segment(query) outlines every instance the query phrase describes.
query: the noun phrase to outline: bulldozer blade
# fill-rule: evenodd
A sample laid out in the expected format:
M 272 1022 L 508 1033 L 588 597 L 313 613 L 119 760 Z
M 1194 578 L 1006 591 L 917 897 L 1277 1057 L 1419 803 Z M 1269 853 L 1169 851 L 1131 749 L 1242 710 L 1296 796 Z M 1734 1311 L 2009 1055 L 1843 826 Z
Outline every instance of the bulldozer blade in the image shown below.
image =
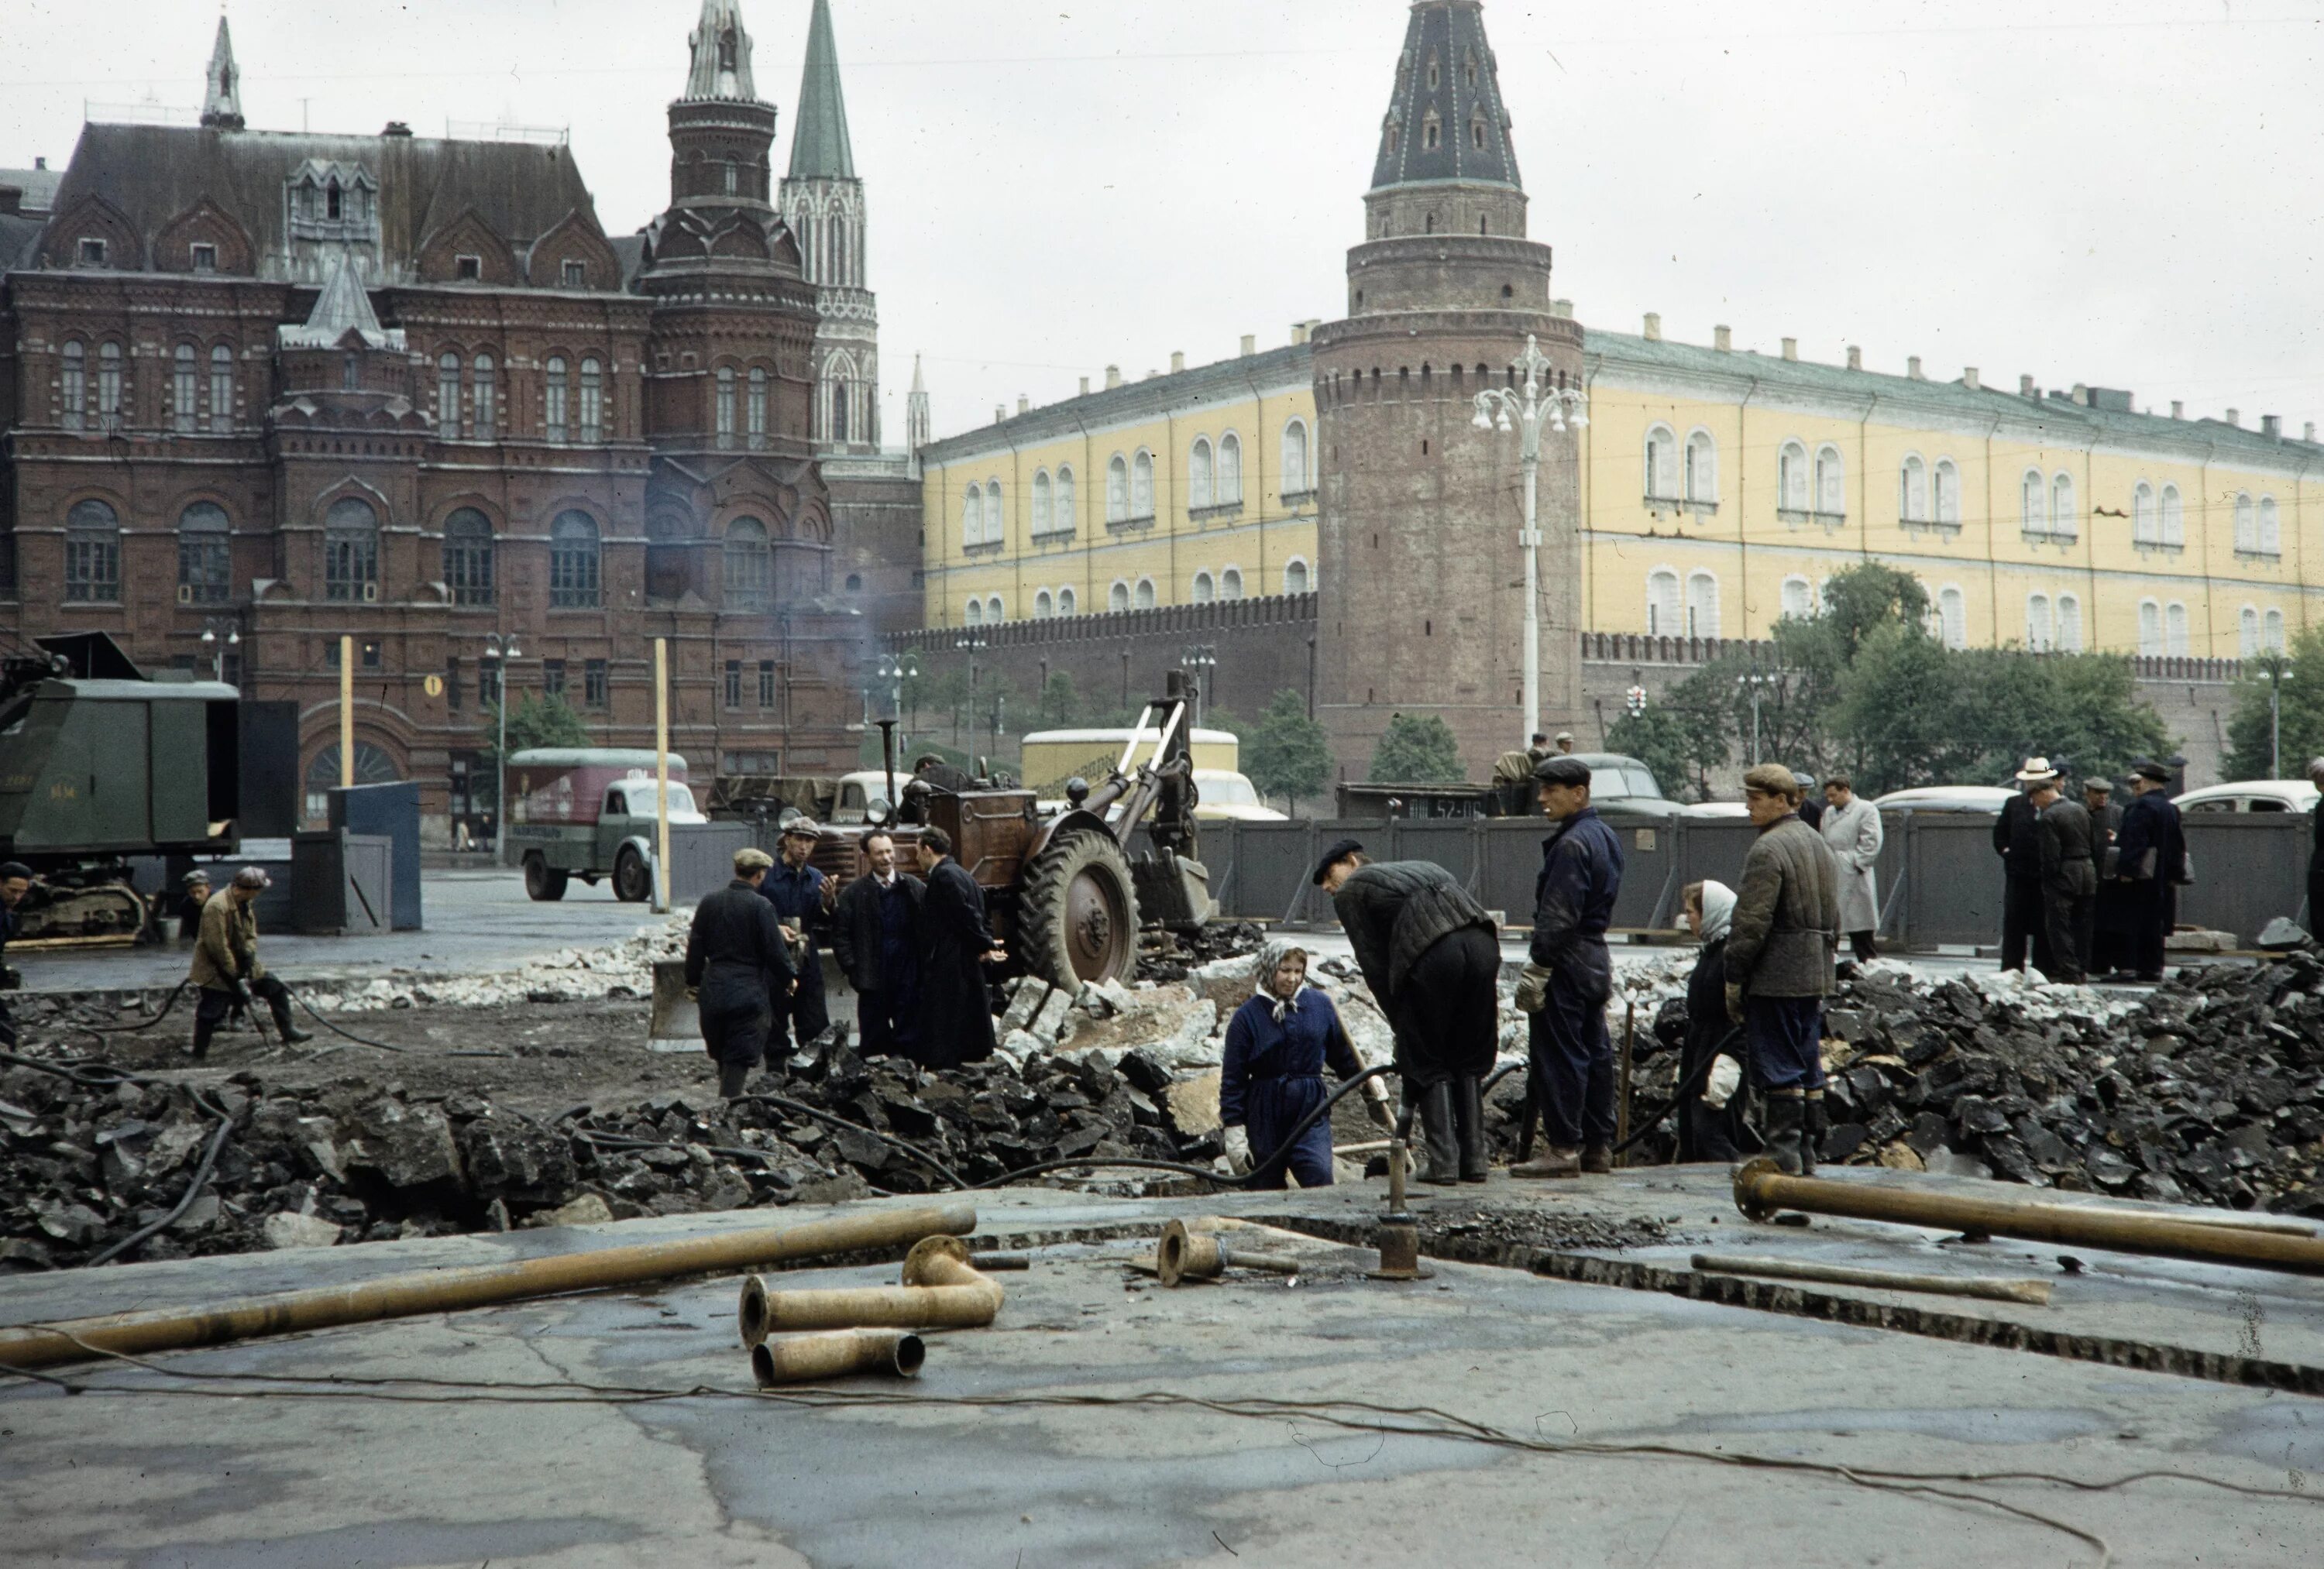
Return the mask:
M 650 1050 L 667 1052 L 698 1051 L 703 1049 L 697 1005 L 687 996 L 684 959 L 659 959 L 654 962 L 652 1001 L 648 1042 Z

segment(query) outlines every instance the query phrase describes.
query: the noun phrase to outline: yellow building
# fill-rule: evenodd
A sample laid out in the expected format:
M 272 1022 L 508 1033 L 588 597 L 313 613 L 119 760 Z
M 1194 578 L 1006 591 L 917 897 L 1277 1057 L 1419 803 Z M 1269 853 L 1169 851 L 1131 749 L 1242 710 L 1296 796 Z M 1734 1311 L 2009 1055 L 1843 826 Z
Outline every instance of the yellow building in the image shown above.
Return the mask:
M 1590 632 L 1760 638 L 1782 615 L 1809 612 L 1824 582 L 1848 564 L 1874 557 L 1917 575 L 1930 592 L 1933 628 L 1955 646 L 2005 646 L 2234 658 L 2279 646 L 2324 608 L 2324 445 L 2261 423 L 2136 412 L 2126 391 L 1986 388 L 1974 369 L 1950 381 L 1926 379 L 1916 359 L 1900 374 L 1819 363 L 1730 347 L 1723 326 L 1710 347 L 1666 341 L 1651 316 L 1643 334 L 1586 333 L 1589 424 L 1579 443 L 1583 628 Z M 1288 346 L 1195 367 L 1117 384 L 929 445 L 923 451 L 925 625 L 954 627 L 1308 591 L 1332 564 L 1316 560 L 1314 414 L 1305 324 Z

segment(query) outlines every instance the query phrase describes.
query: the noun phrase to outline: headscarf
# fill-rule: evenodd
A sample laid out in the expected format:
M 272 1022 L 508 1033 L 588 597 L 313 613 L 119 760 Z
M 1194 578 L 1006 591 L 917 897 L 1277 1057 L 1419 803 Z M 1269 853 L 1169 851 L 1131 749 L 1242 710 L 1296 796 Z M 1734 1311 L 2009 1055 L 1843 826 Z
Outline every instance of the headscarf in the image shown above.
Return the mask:
M 1702 913 L 1701 940 L 1706 945 L 1722 940 L 1728 936 L 1737 896 L 1733 890 L 1714 879 L 1703 882 L 1701 898 Z
M 1304 961 L 1310 957 L 1303 945 L 1280 939 L 1271 939 L 1263 944 L 1257 959 L 1255 996 L 1269 1005 L 1274 1021 L 1280 1024 L 1296 1005 L 1299 996 L 1313 986 L 1303 970 L 1302 980 L 1290 997 L 1279 997 L 1273 991 L 1270 985 L 1275 971 L 1287 957 L 1296 953 Z

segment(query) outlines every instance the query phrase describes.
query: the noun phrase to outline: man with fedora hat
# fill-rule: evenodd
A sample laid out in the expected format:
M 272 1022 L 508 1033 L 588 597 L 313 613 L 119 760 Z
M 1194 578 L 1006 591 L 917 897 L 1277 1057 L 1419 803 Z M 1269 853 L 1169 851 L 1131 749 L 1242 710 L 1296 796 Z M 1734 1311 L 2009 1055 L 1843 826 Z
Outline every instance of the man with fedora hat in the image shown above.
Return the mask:
M 1403 1083 L 1407 1116 L 1419 1120 L 1429 1161 L 1420 1180 L 1438 1185 L 1486 1180 L 1488 1161 L 1480 1087 L 1497 1052 L 1499 949 L 1493 920 L 1450 872 L 1428 861 L 1372 863 L 1353 839 L 1342 839 L 1324 852 L 1311 880 L 1329 893 L 1369 987 L 1394 1032 L 1394 1062 Z
M 2000 968 L 2006 971 L 2025 968 L 2030 945 L 2034 968 L 2048 976 L 2054 965 L 2043 913 L 2042 847 L 2038 813 L 2030 794 L 2044 784 L 2054 784 L 2059 775 L 2045 757 L 2030 757 L 2015 776 L 2019 793 L 2006 804 L 1993 829 L 1993 845 L 2005 862 L 2005 892 Z
M 1544 1122 L 1546 1148 L 1539 1157 L 1512 1168 L 1512 1176 L 1557 1178 L 1610 1171 L 1616 1124 L 1613 1052 L 1604 1012 L 1612 989 L 1610 957 L 1605 940 L 1620 886 L 1624 860 L 1618 839 L 1591 805 L 1591 768 L 1579 758 L 1559 755 L 1539 763 L 1534 774 L 1540 810 L 1556 827 L 1543 842 L 1543 865 L 1537 876 L 1529 959 L 1517 989 L 1517 1007 L 1528 1014 L 1528 1072 Z
M 787 1029 L 799 1051 L 804 1051 L 829 1028 L 817 936 L 837 893 L 837 885 L 809 863 L 821 834 L 816 821 L 802 813 L 788 816 L 781 824 L 778 840 L 779 860 L 769 869 L 758 890 L 775 911 L 788 937 L 798 977 L 797 987 L 787 996 L 776 998 L 769 1051 L 770 1063 L 788 1054 Z
M 2135 795 L 2125 812 L 2117 846 L 2116 881 L 2125 896 L 2136 979 L 2146 983 L 2163 979 L 2164 940 L 2175 921 L 2176 886 L 2186 879 L 2186 849 L 2179 811 L 2170 798 L 2171 770 L 2156 761 L 2142 760 L 2134 765 L 2131 783 Z

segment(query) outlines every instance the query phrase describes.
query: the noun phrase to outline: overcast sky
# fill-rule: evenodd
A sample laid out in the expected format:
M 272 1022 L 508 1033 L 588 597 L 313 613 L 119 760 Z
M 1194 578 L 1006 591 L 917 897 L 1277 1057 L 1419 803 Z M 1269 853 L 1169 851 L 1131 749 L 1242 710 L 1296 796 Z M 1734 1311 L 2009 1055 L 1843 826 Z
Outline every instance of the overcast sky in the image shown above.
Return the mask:
M 1901 372 L 1913 353 L 1940 379 L 1978 364 L 1988 383 L 2130 387 L 2142 406 L 2324 421 L 2318 324 L 2324 113 L 2318 66 L 2324 6 L 2271 0 L 1792 4 L 1782 0 L 1545 5 L 1492 0 L 1485 6 L 1538 238 L 1556 247 L 1555 286 L 1586 325 L 1636 332 L 1642 311 L 1659 310 L 1667 336 L 1708 344 L 1715 322 L 1766 352 L 1794 335 L 1805 358 L 1838 362 L 1855 342 L 1872 368 Z M 1113 362 L 1134 378 L 1183 348 L 1194 364 L 1232 354 L 1242 332 L 1277 345 L 1295 319 L 1335 317 L 1407 7 L 1392 0 L 839 0 L 834 8 L 881 318 L 885 430 L 897 436 L 914 352 L 925 354 L 939 435 L 984 422 L 998 401 L 1056 399 Z M 607 232 L 634 231 L 667 199 L 666 104 L 682 84 L 693 0 L 235 0 L 230 15 L 253 127 L 374 133 L 390 117 L 440 135 L 447 119 L 566 126 Z M 216 14 L 199 0 L 12 0 L 0 64 L 0 166 L 69 158 L 87 102 L 198 105 Z M 760 93 L 779 107 L 779 165 L 787 156 L 808 0 L 743 0 Z

